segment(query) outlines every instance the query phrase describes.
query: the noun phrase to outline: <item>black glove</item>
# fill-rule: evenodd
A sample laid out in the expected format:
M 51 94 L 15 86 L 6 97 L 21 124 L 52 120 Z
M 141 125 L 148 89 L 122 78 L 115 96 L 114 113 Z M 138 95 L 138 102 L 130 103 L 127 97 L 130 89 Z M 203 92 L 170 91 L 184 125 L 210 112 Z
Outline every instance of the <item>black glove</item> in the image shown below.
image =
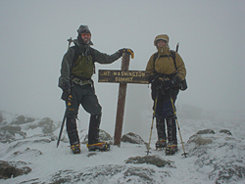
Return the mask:
M 68 97 L 70 93 L 67 91 L 63 91 L 61 98 L 62 100 L 67 101 Z
M 132 60 L 134 57 L 134 53 L 131 49 L 127 48 L 123 48 L 123 49 L 118 50 L 118 53 L 120 57 L 121 57 L 123 53 L 127 53 L 127 54 L 131 55 Z
M 156 75 L 150 75 L 148 78 L 148 82 L 150 83 L 155 82 L 153 81 L 157 78 Z
M 163 87 L 166 91 L 167 90 L 172 88 L 177 85 L 175 83 L 174 81 L 169 79 L 165 79 L 163 82 Z
M 156 76 L 152 81 L 151 83 L 153 87 L 159 90 L 162 90 L 163 88 L 163 81 L 159 79 L 160 78 Z
M 175 75 L 173 78 L 173 80 L 176 85 L 179 84 L 180 84 L 181 80 L 179 76 Z

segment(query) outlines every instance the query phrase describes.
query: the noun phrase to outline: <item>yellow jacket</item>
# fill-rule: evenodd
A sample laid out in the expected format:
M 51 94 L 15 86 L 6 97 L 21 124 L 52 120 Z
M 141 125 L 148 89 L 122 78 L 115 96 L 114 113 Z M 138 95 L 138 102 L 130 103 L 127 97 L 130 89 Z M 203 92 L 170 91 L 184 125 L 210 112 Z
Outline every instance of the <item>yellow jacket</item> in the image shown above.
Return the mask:
M 177 68 L 177 72 L 175 67 L 173 58 L 171 56 L 171 51 L 169 50 L 168 41 L 169 43 L 169 38 L 168 36 L 164 34 L 165 35 L 159 35 L 155 38 L 154 43 L 155 46 L 157 46 L 157 41 L 161 39 L 166 41 L 166 45 L 162 48 L 158 48 L 158 56 L 155 61 L 155 70 L 154 67 L 154 55 L 155 53 L 151 56 L 147 64 L 146 71 L 151 73 L 151 75 L 152 75 L 156 74 L 153 72 L 156 72 L 160 74 L 171 75 L 176 75 L 180 80 L 181 81 L 185 79 L 186 75 L 186 71 L 184 63 L 181 57 L 178 53 L 174 53 L 176 54 L 175 59 Z M 159 57 L 162 55 L 169 55 L 169 57 Z

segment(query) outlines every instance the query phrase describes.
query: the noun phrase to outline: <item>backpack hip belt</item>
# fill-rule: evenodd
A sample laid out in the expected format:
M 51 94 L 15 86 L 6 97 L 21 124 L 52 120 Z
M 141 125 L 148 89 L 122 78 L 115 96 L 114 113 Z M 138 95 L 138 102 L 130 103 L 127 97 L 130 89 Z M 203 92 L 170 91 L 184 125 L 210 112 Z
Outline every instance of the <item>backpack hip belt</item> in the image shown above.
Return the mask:
M 81 80 L 77 78 L 73 78 L 72 81 L 72 82 L 81 86 L 87 85 L 90 84 L 91 86 L 92 82 L 91 80 Z

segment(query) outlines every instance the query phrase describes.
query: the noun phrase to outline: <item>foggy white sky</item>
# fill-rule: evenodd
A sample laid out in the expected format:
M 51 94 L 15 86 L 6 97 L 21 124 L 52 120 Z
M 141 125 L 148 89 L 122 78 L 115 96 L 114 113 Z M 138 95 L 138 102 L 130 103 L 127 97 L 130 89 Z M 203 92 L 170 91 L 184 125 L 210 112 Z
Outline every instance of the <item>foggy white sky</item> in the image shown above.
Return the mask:
M 60 99 L 61 91 L 58 87 L 58 78 L 60 74 L 61 60 L 67 49 L 67 38 L 77 36 L 76 29 L 82 24 L 88 25 L 92 33 L 93 47 L 102 52 L 111 54 L 124 47 L 131 48 L 135 53 L 135 59 L 131 60 L 129 69 L 136 70 L 144 70 L 149 58 L 156 50 L 153 44 L 153 40 L 157 34 L 165 33 L 170 36 L 170 48 L 175 49 L 176 42 L 180 43 L 179 52 L 185 62 L 187 73 L 188 90 L 179 94 L 177 104 L 187 104 L 205 109 L 235 112 L 244 112 L 244 94 L 245 90 L 244 75 L 245 65 L 243 55 L 244 50 L 245 14 L 243 10 L 245 6 L 245 1 L 241 0 L 231 1 L 226 0 L 186 1 L 166 1 L 160 0 L 150 1 L 146 0 L 122 1 L 109 0 L 105 1 L 96 0 L 92 1 L 73 0 L 67 1 L 56 0 L 48 1 L 14 0 L 0 0 L 0 7 L 0 89 L 0 109 L 19 114 L 25 114 L 37 117 L 50 117 L 56 121 L 61 121 L 65 109 L 64 102 Z M 103 108 L 102 126 L 114 127 L 118 92 L 118 84 L 98 83 L 98 71 L 93 77 L 98 98 Z M 140 107 L 140 112 L 151 110 L 150 88 L 145 85 L 129 84 L 127 92 L 126 113 L 126 121 L 133 123 L 139 123 L 142 117 L 133 117 L 132 111 Z M 121 69 L 121 58 L 112 65 L 103 65 L 96 64 L 96 69 Z M 79 116 L 80 121 L 87 126 L 88 122 L 88 115 L 80 107 Z

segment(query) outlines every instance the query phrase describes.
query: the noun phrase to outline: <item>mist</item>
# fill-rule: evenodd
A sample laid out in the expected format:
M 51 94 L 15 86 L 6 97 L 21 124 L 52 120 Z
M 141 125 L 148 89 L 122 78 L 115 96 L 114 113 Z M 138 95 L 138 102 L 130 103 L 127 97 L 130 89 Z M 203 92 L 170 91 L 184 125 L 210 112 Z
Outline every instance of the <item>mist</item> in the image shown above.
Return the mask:
M 184 92 L 180 92 L 176 104 L 180 118 L 209 118 L 236 121 L 245 119 L 244 111 L 245 105 L 244 95 L 245 91 L 244 74 L 245 65 L 242 57 L 244 49 L 245 15 L 243 9 L 245 1 L 239 0 L 235 1 L 221 0 L 213 1 L 209 0 L 205 1 L 164 1 L 160 0 L 152 1 L 143 0 L 127 1 L 101 1 L 97 0 L 91 1 L 83 1 L 79 0 L 63 1 L 54 0 L 50 1 L 10 0 L 8 1 L 0 1 L 0 79 L 0 110 L 37 117 L 50 117 L 56 121 L 61 121 L 65 110 L 65 103 L 60 99 L 62 92 L 58 85 L 58 79 L 60 75 L 61 61 L 67 50 L 68 43 L 66 40 L 71 37 L 76 38 L 77 34 L 76 30 L 81 24 L 88 25 L 92 35 L 93 47 L 103 53 L 112 54 L 122 48 L 131 48 L 135 54 L 135 58 L 130 60 L 129 70 L 144 70 L 150 57 L 156 50 L 153 44 L 154 39 L 158 34 L 167 33 L 170 38 L 170 48 L 174 50 L 177 42 L 180 42 L 179 53 L 186 64 L 188 89 Z M 149 131 L 150 125 L 149 119 L 152 115 L 152 104 L 150 86 L 139 84 L 128 84 L 126 98 L 126 103 L 124 121 L 124 132 L 133 131 Z M 98 83 L 98 69 L 118 70 L 121 66 L 121 58 L 112 64 L 108 65 L 96 64 L 96 73 L 93 77 L 96 93 L 102 108 L 102 120 L 101 127 L 112 133 L 114 132 L 119 84 L 111 83 Z M 89 115 L 80 107 L 78 128 L 86 128 L 88 125 Z

